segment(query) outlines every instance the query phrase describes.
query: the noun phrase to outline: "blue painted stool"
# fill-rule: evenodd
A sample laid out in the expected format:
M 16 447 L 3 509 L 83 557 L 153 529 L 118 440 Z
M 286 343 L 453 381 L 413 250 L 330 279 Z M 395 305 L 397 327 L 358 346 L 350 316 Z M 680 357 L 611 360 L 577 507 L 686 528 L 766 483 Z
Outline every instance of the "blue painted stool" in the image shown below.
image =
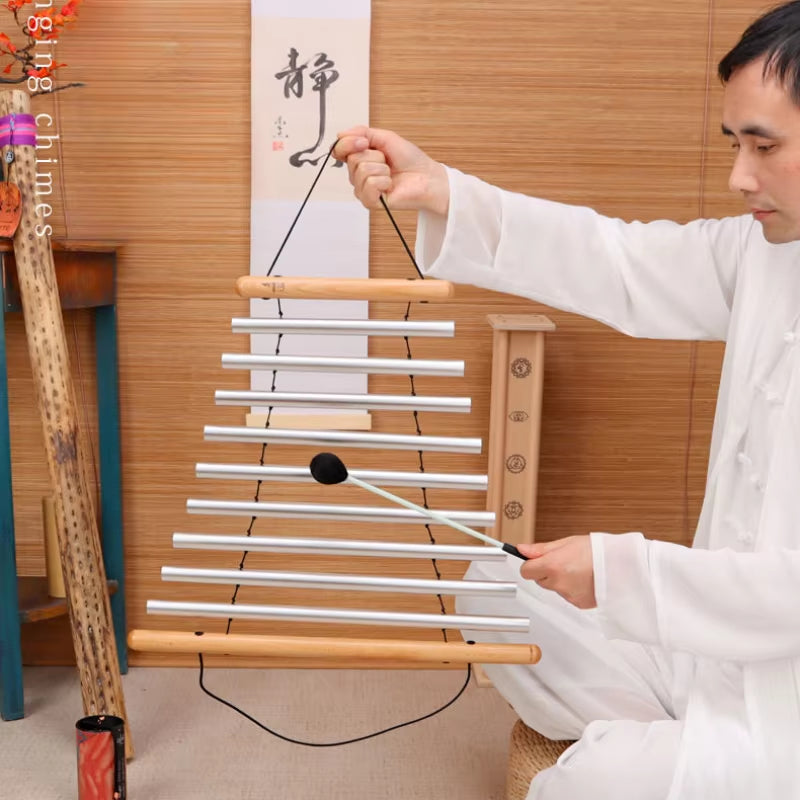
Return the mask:
M 116 304 L 116 247 L 105 243 L 52 243 L 62 309 L 94 309 L 100 476 L 101 489 L 99 521 L 106 574 L 109 582 L 116 582 L 117 590 L 111 597 L 111 607 L 121 673 L 127 673 L 127 658 L 121 489 Z M 20 626 L 25 610 L 19 607 L 16 569 L 5 335 L 5 314 L 22 311 L 12 245 L 7 239 L 0 244 L 0 265 L 2 269 L 0 329 L 0 714 L 5 721 L 24 717 L 24 707 Z

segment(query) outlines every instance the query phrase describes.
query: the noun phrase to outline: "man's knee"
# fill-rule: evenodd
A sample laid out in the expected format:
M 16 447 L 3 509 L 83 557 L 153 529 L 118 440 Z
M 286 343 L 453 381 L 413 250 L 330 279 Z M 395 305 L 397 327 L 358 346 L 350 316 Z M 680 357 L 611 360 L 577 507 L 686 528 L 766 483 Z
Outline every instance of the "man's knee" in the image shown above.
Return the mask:
M 528 800 L 636 800 L 665 800 L 671 784 L 677 757 L 681 723 L 673 720 L 645 723 L 624 721 L 599 721 L 588 724 L 580 740 L 563 753 L 555 766 L 539 774 L 532 783 Z

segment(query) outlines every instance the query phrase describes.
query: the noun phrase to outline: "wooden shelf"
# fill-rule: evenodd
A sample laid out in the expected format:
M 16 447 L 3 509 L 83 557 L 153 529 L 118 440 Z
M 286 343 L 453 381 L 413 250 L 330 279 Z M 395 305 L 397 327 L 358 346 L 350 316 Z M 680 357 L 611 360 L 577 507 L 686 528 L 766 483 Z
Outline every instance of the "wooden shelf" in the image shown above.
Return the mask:
M 67 614 L 66 598 L 54 598 L 49 596 L 47 578 L 43 576 L 27 577 L 18 577 L 19 611 L 20 620 L 21 624 L 56 618 Z M 116 593 L 119 583 L 115 580 L 107 580 L 109 594 L 112 595 Z
M 113 246 L 102 246 L 96 243 L 92 249 L 86 249 L 85 242 L 79 250 L 53 244 L 54 265 L 61 307 L 66 310 L 93 308 L 113 305 L 115 301 L 115 275 L 116 253 Z M 2 258 L 5 312 L 21 312 L 22 305 L 14 251 L 6 251 L 0 243 Z

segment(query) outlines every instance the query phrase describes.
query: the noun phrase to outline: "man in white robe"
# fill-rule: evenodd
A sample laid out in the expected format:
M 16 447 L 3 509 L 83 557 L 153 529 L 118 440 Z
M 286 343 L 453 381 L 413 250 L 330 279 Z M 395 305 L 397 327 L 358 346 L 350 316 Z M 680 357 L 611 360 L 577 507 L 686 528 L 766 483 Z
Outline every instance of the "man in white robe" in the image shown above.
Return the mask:
M 416 256 L 430 275 L 520 295 L 601 321 L 629 335 L 652 338 L 725 340 L 726 346 L 704 503 L 692 549 L 646 538 L 642 533 L 581 535 L 522 548 L 529 561 L 471 568 L 470 576 L 520 580 L 519 598 L 513 606 L 463 603 L 459 610 L 529 614 L 533 639 L 545 652 L 540 665 L 488 668 L 492 680 L 528 725 L 551 737 L 579 739 L 554 766 L 533 780 L 529 800 L 788 800 L 800 797 L 800 2 L 790 2 L 757 20 L 719 66 L 725 89 L 722 126 L 737 152 L 729 183 L 746 201 L 748 216 L 679 224 L 665 221 L 628 224 L 588 210 L 509 193 L 437 163 L 394 133 L 360 126 L 341 135 L 334 154 L 347 162 L 357 198 L 376 209 L 382 194 L 391 207 L 420 210 Z

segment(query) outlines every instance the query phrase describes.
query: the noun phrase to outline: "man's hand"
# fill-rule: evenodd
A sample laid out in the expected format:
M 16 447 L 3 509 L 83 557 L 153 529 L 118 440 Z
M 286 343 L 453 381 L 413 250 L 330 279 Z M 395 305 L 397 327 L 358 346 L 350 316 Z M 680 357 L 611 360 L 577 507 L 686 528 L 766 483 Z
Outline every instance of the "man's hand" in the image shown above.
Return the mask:
M 572 604 L 581 609 L 588 609 L 596 607 L 592 553 L 590 536 L 584 535 L 569 537 L 547 543 L 517 545 L 518 550 L 529 559 L 522 565 L 520 573 L 523 578 L 534 581 L 543 588 L 554 591 Z
M 358 126 L 338 134 L 338 140 L 333 152 L 334 157 L 346 162 L 356 198 L 367 208 L 379 208 L 382 195 L 391 209 L 426 210 L 443 215 L 447 215 L 449 203 L 449 186 L 445 168 L 413 144 L 391 131 L 363 126 Z

